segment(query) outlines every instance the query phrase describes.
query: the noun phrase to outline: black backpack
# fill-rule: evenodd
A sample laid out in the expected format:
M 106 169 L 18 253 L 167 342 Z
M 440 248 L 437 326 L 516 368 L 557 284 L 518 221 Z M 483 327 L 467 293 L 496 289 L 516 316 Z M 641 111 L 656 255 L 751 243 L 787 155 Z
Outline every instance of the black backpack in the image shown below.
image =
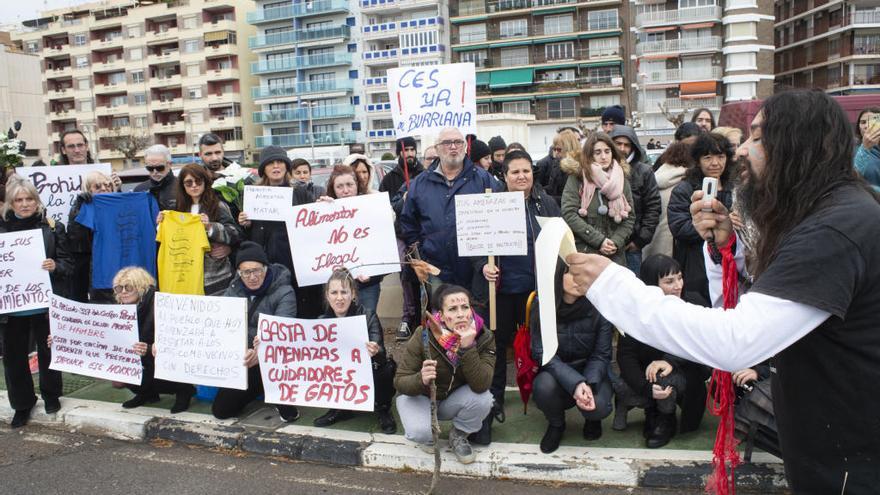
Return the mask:
M 779 445 L 778 434 L 773 405 L 771 386 L 771 377 L 754 384 L 752 390 L 746 393 L 735 406 L 735 436 L 745 444 L 744 461 L 751 462 L 751 454 L 755 446 L 769 453 L 781 458 L 781 450 Z

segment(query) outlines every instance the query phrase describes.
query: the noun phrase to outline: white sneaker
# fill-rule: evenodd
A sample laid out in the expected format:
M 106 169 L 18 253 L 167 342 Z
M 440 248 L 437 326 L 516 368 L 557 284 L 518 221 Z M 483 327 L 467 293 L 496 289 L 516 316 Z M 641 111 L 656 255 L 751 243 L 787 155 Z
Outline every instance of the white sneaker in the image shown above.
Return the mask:
M 401 321 L 400 325 L 396 334 L 396 341 L 400 342 L 409 340 L 411 336 L 411 331 L 408 325 L 405 321 Z

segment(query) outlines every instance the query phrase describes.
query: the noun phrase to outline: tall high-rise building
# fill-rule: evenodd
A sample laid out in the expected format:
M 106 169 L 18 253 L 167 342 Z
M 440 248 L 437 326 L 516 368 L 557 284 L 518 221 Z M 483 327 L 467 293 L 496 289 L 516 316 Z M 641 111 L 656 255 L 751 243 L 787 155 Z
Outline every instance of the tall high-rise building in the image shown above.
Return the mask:
M 631 78 L 637 104 L 635 110 L 640 124 L 640 132 L 649 135 L 671 134 L 674 127 L 666 116 L 674 117 L 684 112 L 688 120 L 694 110 L 705 107 L 710 109 L 717 117 L 723 103 L 769 96 L 772 92 L 772 5 L 769 0 L 630 0 L 633 17 L 632 30 L 635 37 Z
M 625 27 L 622 21 L 622 0 L 464 0 L 450 3 L 451 44 L 453 62 L 472 62 L 476 65 L 478 124 L 485 125 L 493 120 L 503 122 L 501 129 L 509 129 L 507 139 L 529 139 L 524 144 L 529 150 L 545 152 L 558 128 L 580 120 L 589 126 L 597 124 L 604 107 L 625 103 L 623 58 L 624 44 L 622 38 Z M 526 132 L 516 132 L 524 126 Z
M 21 122 L 21 129 L 17 133 L 18 139 L 26 142 L 24 163 L 29 165 L 38 159 L 48 161 L 48 139 L 46 131 L 46 116 L 43 110 L 43 93 L 41 88 L 33 83 L 41 77 L 41 64 L 38 55 L 24 53 L 12 42 L 8 32 L 0 32 L 0 132 L 5 134 L 10 127 L 14 130 L 15 122 Z
M 246 160 L 247 141 L 252 138 L 252 121 L 243 117 L 251 112 L 251 99 L 243 96 L 249 92 L 252 78 L 245 67 L 252 56 L 247 46 L 247 35 L 255 29 L 245 22 L 245 14 L 254 4 L 248 0 L 175 0 L 160 2 L 141 0 L 107 0 L 43 12 L 42 17 L 24 23 L 25 30 L 14 35 L 24 50 L 41 56 L 46 107 L 49 120 L 49 133 L 54 152 L 60 152 L 60 133 L 78 127 L 89 137 L 96 160 L 121 164 L 127 150 L 155 143 L 168 145 L 177 161 L 187 161 L 202 133 L 213 132 L 225 140 L 226 153 L 231 159 Z
M 788 0 L 775 2 L 776 23 L 775 28 L 775 80 L 777 89 L 796 88 L 820 88 L 835 94 L 851 94 L 880 91 L 880 9 L 876 1 L 857 1 Z

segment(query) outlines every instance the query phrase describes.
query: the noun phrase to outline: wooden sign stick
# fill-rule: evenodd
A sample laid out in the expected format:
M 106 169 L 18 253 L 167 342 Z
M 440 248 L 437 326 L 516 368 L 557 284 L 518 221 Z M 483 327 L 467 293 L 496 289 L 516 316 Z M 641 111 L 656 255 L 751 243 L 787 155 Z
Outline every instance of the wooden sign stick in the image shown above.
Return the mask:
M 496 306 L 496 286 L 495 282 L 489 282 L 488 288 L 489 296 L 489 326 L 490 330 L 495 331 L 497 327 Z M 488 256 L 488 265 L 493 271 L 496 267 L 495 256 Z M 485 189 L 485 193 L 492 193 L 492 189 L 490 188 Z

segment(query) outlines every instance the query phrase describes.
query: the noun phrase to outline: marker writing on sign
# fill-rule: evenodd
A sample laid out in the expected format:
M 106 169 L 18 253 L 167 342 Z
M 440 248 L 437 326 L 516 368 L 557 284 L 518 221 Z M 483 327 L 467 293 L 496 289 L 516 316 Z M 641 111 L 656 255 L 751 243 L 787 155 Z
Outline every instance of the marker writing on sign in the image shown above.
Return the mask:
M 462 81 L 461 103 L 463 105 L 464 105 L 465 97 L 465 92 L 466 82 L 464 81 Z
M 400 115 L 401 114 L 403 114 L 402 101 L 401 95 L 399 91 L 397 93 L 398 106 Z

